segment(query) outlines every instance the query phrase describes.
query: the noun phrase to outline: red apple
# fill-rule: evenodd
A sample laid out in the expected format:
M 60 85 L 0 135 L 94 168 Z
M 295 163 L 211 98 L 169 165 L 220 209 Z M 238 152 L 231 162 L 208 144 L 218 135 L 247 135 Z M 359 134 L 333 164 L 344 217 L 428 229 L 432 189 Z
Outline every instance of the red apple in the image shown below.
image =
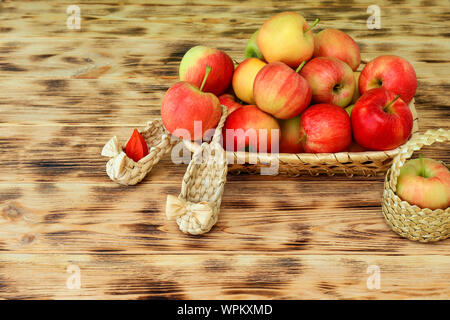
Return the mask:
M 407 60 L 397 56 L 391 55 L 387 55 L 385 56 L 380 56 L 369 62 L 362 70 L 359 81 L 359 91 L 362 94 L 373 88 L 384 87 L 395 94 L 399 94 L 404 102 L 409 103 L 414 97 L 417 87 L 417 81 L 416 74 L 413 67 Z
M 207 71 L 200 89 L 187 82 L 179 82 L 173 85 L 166 93 L 162 101 L 161 110 L 161 118 L 166 129 L 174 135 L 185 139 L 198 140 L 202 139 L 205 135 L 206 131 L 216 127 L 220 119 L 222 113 L 219 100 L 213 93 L 202 92 L 203 87 L 211 68 L 207 67 Z M 196 133 L 195 126 L 195 122 L 201 125 L 201 131 Z
M 335 58 L 327 57 L 319 57 L 311 60 L 303 67 L 300 73 L 307 81 L 312 91 L 312 103 L 327 103 L 337 105 L 341 107 L 345 107 L 351 102 L 355 88 L 355 82 L 352 69 L 344 62 Z
M 232 59 L 225 53 L 219 50 L 202 46 L 195 46 L 186 52 L 180 63 L 179 72 L 180 81 L 185 81 L 190 83 L 199 88 L 204 78 L 206 66 L 210 66 L 212 70 L 204 86 L 203 91 L 212 93 L 218 96 L 226 91 L 230 85 L 234 69 L 234 65 Z
M 284 120 L 279 120 L 280 127 L 281 131 L 280 140 L 279 153 L 299 153 L 303 152 L 303 149 L 301 141 L 300 128 L 300 115 L 290 119 Z
M 314 37 L 314 57 L 334 57 L 348 64 L 353 71 L 356 71 L 361 62 L 360 51 L 358 46 L 354 40 L 347 34 L 337 29 L 324 29 Z
M 257 74 L 266 64 L 265 62 L 259 59 L 255 58 L 248 58 L 239 64 L 235 71 L 233 75 L 232 84 L 234 92 L 239 99 L 249 104 L 254 104 L 255 102 L 253 92 L 253 86 L 255 78 Z
M 230 114 L 237 109 L 238 109 L 244 106 L 243 105 L 235 101 L 235 97 L 233 95 L 229 94 L 224 94 L 218 97 L 219 99 L 220 104 L 226 106 L 228 110 L 228 114 Z
M 447 209 L 450 205 L 450 170 L 443 164 L 434 160 L 426 158 L 420 158 L 418 159 L 408 160 L 401 169 L 397 182 L 397 194 L 401 199 L 406 201 L 413 205 L 417 205 L 421 208 L 438 209 Z
M 332 153 L 344 151 L 348 148 L 352 140 L 351 125 L 350 118 L 345 110 L 338 106 L 330 104 L 318 104 L 309 107 L 301 114 L 300 123 L 300 137 L 304 150 L 311 153 Z
M 308 106 L 311 100 L 311 90 L 306 80 L 296 72 L 303 66 L 303 62 L 296 71 L 292 69 L 285 64 L 280 62 L 274 62 L 268 64 L 259 71 L 254 82 L 253 93 L 257 106 L 262 110 L 280 119 L 287 119 L 298 115 Z
M 391 150 L 401 145 L 407 141 L 411 133 L 413 124 L 413 119 L 412 114 L 408 106 L 399 96 L 383 87 L 369 90 L 358 99 L 351 113 L 351 118 L 354 138 L 358 144 L 370 150 Z
M 266 152 L 264 151 L 271 152 L 272 148 L 271 140 L 272 140 L 271 130 L 280 130 L 279 124 L 273 117 L 257 108 L 255 105 L 247 105 L 236 110 L 228 116 L 223 128 L 223 144 L 228 151 L 235 151 Z M 277 145 L 280 141 L 276 141 Z
M 283 12 L 274 16 L 263 24 L 258 33 L 257 38 L 257 44 L 267 62 L 283 62 L 291 67 L 296 68 L 304 61 L 308 60 L 312 57 L 314 49 L 314 42 L 313 35 L 310 29 L 318 23 L 318 19 L 309 27 L 304 17 L 294 12 Z

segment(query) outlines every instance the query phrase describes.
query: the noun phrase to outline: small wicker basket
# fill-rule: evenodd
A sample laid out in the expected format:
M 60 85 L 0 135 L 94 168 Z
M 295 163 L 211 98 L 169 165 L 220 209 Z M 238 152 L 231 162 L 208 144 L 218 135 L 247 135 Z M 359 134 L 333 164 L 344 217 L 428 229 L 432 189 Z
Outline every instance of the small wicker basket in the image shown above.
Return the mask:
M 314 154 L 310 153 L 288 154 L 289 153 L 269 154 L 263 154 L 244 152 L 226 152 L 227 160 L 229 165 L 228 172 L 236 174 L 243 172 L 254 174 L 266 171 L 268 175 L 275 174 L 287 174 L 292 176 L 309 175 L 315 176 L 321 174 L 326 174 L 332 176 L 336 174 L 344 174 L 350 177 L 355 175 L 362 176 L 372 176 L 384 174 L 390 168 L 393 159 L 399 152 L 401 146 L 393 150 L 385 151 L 347 152 Z M 418 119 L 413 99 L 409 105 L 413 118 L 412 138 L 419 130 Z M 191 152 L 195 152 L 199 150 L 200 144 L 187 140 L 182 141 Z M 273 163 L 278 163 L 277 170 L 268 170 Z
M 422 135 L 417 135 L 405 144 L 393 161 L 393 165 L 388 171 L 385 179 L 382 203 L 382 212 L 387 222 L 396 233 L 411 240 L 423 242 L 429 242 L 443 240 L 449 238 L 450 234 L 450 207 L 444 210 L 440 209 L 433 210 L 426 208 L 422 209 L 415 205 L 411 205 L 406 201 L 401 200 L 396 194 L 397 179 L 400 173 L 401 168 L 407 159 L 411 157 L 414 151 L 420 150 L 423 146 L 427 146 L 437 142 L 445 142 L 450 140 L 450 130 L 438 129 L 436 130 L 429 130 Z

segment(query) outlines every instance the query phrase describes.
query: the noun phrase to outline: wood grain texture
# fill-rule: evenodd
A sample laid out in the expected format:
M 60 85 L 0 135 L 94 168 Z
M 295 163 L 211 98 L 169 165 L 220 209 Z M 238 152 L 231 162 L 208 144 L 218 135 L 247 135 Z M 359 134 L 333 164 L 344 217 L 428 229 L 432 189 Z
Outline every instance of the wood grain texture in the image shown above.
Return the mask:
M 81 30 L 68 30 L 66 9 L 74 1 L 1 1 L 0 9 L 0 298 L 60 299 L 65 298 L 173 299 L 236 298 L 392 299 L 423 298 L 448 299 L 450 295 L 450 240 L 429 244 L 410 242 L 392 232 L 383 219 L 380 204 L 383 185 L 383 178 L 309 177 L 293 178 L 284 176 L 228 175 L 219 222 L 205 237 L 186 236 L 163 217 L 166 194 L 178 194 L 186 164 L 176 165 L 167 157 L 139 186 L 125 187 L 112 183 L 104 172 L 106 160 L 100 156 L 101 147 L 113 134 L 125 142 L 134 127 L 143 127 L 146 121 L 158 118 L 161 99 L 168 87 L 177 81 L 178 65 L 185 51 L 197 44 L 220 48 L 241 62 L 247 38 L 268 18 L 278 12 L 289 10 L 302 12 L 310 22 L 318 17 L 322 20 L 315 32 L 331 27 L 348 32 L 359 43 L 364 61 L 386 53 L 401 55 L 414 65 L 419 81 L 416 99 L 420 130 L 441 127 L 449 129 L 450 104 L 449 9 L 447 1 L 377 1 L 382 13 L 382 30 L 368 30 L 366 9 L 374 1 L 264 1 L 212 0 L 130 1 L 88 0 L 76 1 L 81 9 Z M 68 265 L 79 265 L 82 277 L 81 290 L 69 290 L 66 286 Z M 372 291 L 366 287 L 367 268 L 375 264 L 381 269 L 381 289 Z M 423 149 L 424 155 L 450 162 L 449 146 L 442 144 Z

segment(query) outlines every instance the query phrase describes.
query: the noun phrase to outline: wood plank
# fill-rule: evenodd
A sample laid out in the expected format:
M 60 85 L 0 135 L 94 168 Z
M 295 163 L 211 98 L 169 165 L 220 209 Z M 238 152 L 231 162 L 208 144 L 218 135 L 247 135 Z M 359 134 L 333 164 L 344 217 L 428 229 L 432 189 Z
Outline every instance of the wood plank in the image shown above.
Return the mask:
M 409 241 L 392 232 L 382 216 L 380 204 L 383 187 L 382 181 L 356 181 L 287 179 L 281 182 L 268 179 L 264 182 L 239 180 L 229 181 L 225 188 L 219 221 L 211 232 L 201 237 L 187 236 L 180 232 L 175 222 L 165 220 L 165 199 L 168 194 L 177 195 L 180 191 L 182 171 L 176 182 L 156 183 L 152 181 L 133 187 L 120 186 L 105 180 L 104 184 L 66 183 L 63 178 L 58 182 L 0 184 L 0 250 L 5 252 L 48 253 L 121 252 L 125 253 L 172 252 L 293 252 L 301 254 L 372 254 L 376 255 L 435 254 L 449 254 L 449 241 L 444 241 L 431 245 Z
M 126 38 L 114 39 L 90 39 L 80 40 L 76 38 L 54 38 L 50 37 L 41 39 L 29 38 L 20 39 L 15 38 L 13 43 L 10 37 L 0 38 L 0 67 L 2 71 L 0 77 L 18 77 L 48 79 L 73 78 L 88 71 L 106 67 L 110 67 L 97 77 L 112 79 L 120 79 L 139 78 L 146 82 L 155 82 L 155 84 L 167 84 L 167 79 L 176 80 L 178 73 L 178 65 L 185 52 L 190 48 L 196 45 L 203 45 L 211 47 L 216 47 L 226 52 L 233 58 L 241 62 L 244 58 L 244 51 L 247 39 L 223 38 L 219 43 L 214 39 L 199 39 L 188 41 L 182 39 L 172 40 L 147 38 L 138 41 Z M 449 78 L 442 68 L 450 64 L 447 52 L 449 47 L 444 36 L 431 37 L 425 36 L 416 36 L 412 39 L 405 34 L 393 35 L 388 38 L 381 36 L 368 37 L 359 35 L 359 29 L 348 31 L 355 39 L 361 48 L 363 60 L 368 61 L 379 55 L 390 52 L 408 59 L 416 67 L 419 80 L 436 81 Z
M 239 254 L 232 255 L 218 254 L 211 256 L 207 254 L 157 254 L 134 255 L 112 254 L 71 255 L 67 254 L 40 255 L 30 254 L 1 254 L 0 259 L 0 283 L 2 290 L 2 298 L 15 299 L 81 299 L 85 298 L 110 299 L 307 299 L 446 299 L 450 294 L 450 256 L 361 256 L 349 255 L 341 256 L 265 254 L 261 255 Z M 81 289 L 68 289 L 66 285 L 69 275 L 66 268 L 71 265 L 79 266 L 81 278 Z M 377 266 L 380 271 L 380 289 L 369 289 L 367 285 L 368 278 L 374 274 L 368 266 Z M 130 273 L 130 265 L 134 269 Z
M 2 22 L 1 32 L 7 35 L 11 33 L 18 37 L 31 37 L 94 38 L 151 37 L 170 39 L 190 39 L 199 34 L 204 38 L 213 39 L 231 37 L 245 39 L 269 17 L 285 10 L 298 11 L 312 21 L 316 18 L 321 18 L 323 25 L 329 27 L 335 25 L 346 31 L 358 28 L 362 38 L 377 34 L 387 36 L 408 33 L 425 36 L 430 34 L 447 33 L 448 4 L 443 0 L 429 5 L 425 11 L 418 1 L 416 5 L 390 5 L 387 1 L 381 4 L 383 29 L 373 32 L 364 28 L 369 15 L 365 9 L 374 3 L 369 1 L 357 6 L 350 3 L 341 2 L 337 5 L 332 6 L 333 10 L 325 10 L 331 6 L 327 0 L 322 5 L 290 2 L 278 5 L 272 3 L 268 6 L 254 2 L 250 5 L 234 2 L 210 4 L 203 2 L 198 5 L 192 1 L 188 11 L 185 3 L 170 5 L 165 3 L 137 4 L 112 3 L 102 4 L 81 4 L 82 30 L 68 30 L 66 24 L 68 3 L 56 3 L 16 1 L 1 3 L 2 10 L 7 16 Z M 407 23 L 397 17 L 406 16 L 414 16 L 415 24 Z

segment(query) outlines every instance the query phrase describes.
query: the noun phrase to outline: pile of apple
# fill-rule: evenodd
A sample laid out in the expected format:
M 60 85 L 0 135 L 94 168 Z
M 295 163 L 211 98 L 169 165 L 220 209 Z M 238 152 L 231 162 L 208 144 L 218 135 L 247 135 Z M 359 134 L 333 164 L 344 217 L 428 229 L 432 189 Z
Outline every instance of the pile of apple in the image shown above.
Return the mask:
M 318 23 L 317 19 L 310 27 L 302 16 L 293 12 L 284 12 L 276 15 L 264 23 L 249 40 L 246 49 L 246 59 L 235 67 L 232 59 L 225 53 L 219 50 L 202 46 L 193 47 L 184 55 L 179 68 L 180 81 L 171 87 L 164 96 L 161 108 L 161 116 L 166 129 L 175 135 L 187 139 L 196 140 L 203 138 L 216 127 L 221 116 L 221 104 L 227 107 L 229 114 L 223 130 L 233 129 L 235 133 L 233 137 L 235 143 L 225 143 L 226 137 L 223 133 L 225 149 L 255 151 L 264 150 L 271 151 L 271 130 L 280 130 L 278 151 L 288 153 L 329 153 L 346 151 L 387 150 L 393 149 L 406 142 L 412 131 L 413 117 L 408 105 L 414 97 L 417 86 L 416 74 L 410 63 L 401 57 L 391 55 L 379 56 L 365 65 L 361 72 L 357 72 L 361 62 L 359 46 L 348 34 L 335 29 L 325 29 L 314 36 L 311 29 Z M 257 137 L 256 142 L 245 135 L 248 129 L 265 129 L 269 135 L 263 139 Z M 237 145 L 237 141 L 245 141 L 245 145 Z M 196 128 L 196 122 L 201 124 L 201 129 Z

